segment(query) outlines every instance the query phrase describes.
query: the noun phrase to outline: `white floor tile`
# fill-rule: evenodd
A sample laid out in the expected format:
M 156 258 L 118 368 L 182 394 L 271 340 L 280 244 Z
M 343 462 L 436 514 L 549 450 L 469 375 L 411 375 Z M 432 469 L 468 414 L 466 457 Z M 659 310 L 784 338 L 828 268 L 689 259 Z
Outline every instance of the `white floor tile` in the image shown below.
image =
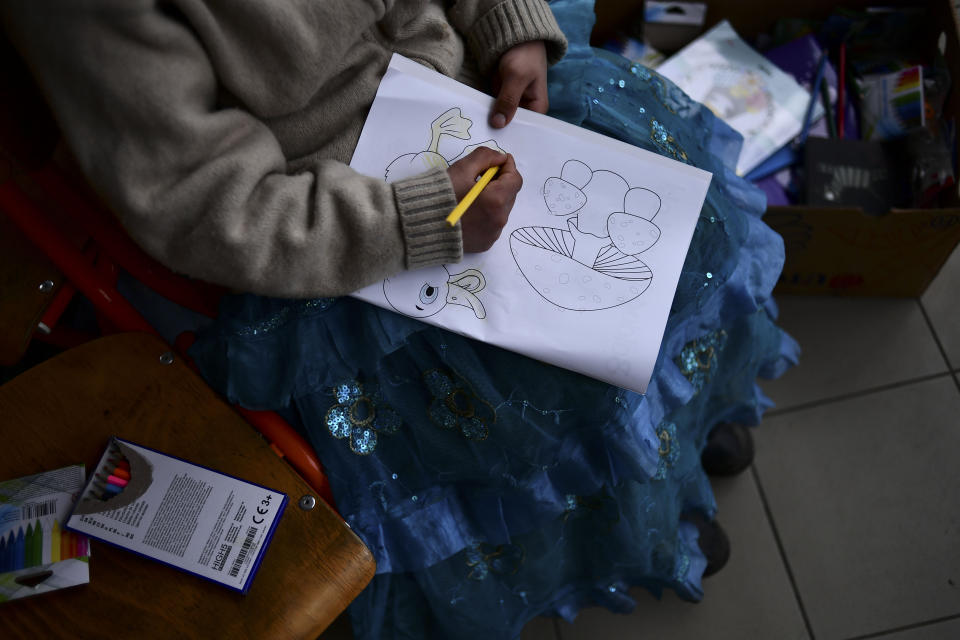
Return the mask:
M 659 602 L 642 589 L 632 591 L 639 605 L 631 615 L 618 615 L 599 608 L 584 610 L 572 625 L 560 622 L 561 640 L 626 640 L 631 639 L 660 640 L 733 640 L 756 639 L 801 640 L 808 638 L 803 621 L 765 515 L 752 475 L 748 472 L 736 477 L 715 482 L 715 490 L 720 508 L 718 518 L 731 540 L 731 559 L 724 569 L 704 581 L 705 596 L 702 602 L 693 604 L 682 601 L 670 592 Z
M 960 619 L 956 618 L 946 621 L 922 626 L 881 636 L 878 640 L 955 640 L 960 638 Z
M 761 382 L 762 389 L 775 401 L 777 410 L 947 371 L 947 366 L 916 300 L 887 298 L 834 298 L 799 296 L 781 296 L 776 299 L 781 309 L 780 323 L 800 344 L 803 350 L 799 365 L 777 380 Z
M 955 369 L 960 369 L 960 246 L 958 246 L 937 277 L 931 284 L 920 300 L 929 315 L 937 335 L 944 347 L 951 365 Z
M 960 481 L 960 417 L 960 394 L 951 375 L 768 418 L 756 433 L 758 456 L 755 465 L 814 635 L 819 640 L 839 640 L 960 613 Z

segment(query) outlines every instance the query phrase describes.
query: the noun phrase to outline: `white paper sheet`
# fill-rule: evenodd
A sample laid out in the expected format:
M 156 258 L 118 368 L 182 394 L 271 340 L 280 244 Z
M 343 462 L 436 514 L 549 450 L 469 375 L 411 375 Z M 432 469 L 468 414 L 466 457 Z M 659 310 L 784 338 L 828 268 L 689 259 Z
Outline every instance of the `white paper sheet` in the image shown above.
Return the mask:
M 657 67 L 657 72 L 671 80 L 692 98 L 703 103 L 734 129 L 743 135 L 744 141 L 736 167 L 738 175 L 745 175 L 800 133 L 803 125 L 803 119 L 811 98 L 810 94 L 791 77 L 744 42 L 727 21 L 723 21 Z M 823 108 L 818 99 L 814 104 L 812 122 L 823 116 Z
M 644 394 L 649 383 L 683 262 L 711 179 L 709 173 L 543 115 L 521 109 L 508 127 L 497 131 L 486 125 L 493 98 L 394 54 L 363 129 L 351 166 L 361 173 L 392 180 L 415 175 L 432 166 L 446 166 L 479 144 L 495 145 L 513 154 L 524 182 L 502 236 L 488 252 L 465 255 L 461 263 L 405 272 L 354 293 L 356 297 L 442 327 Z

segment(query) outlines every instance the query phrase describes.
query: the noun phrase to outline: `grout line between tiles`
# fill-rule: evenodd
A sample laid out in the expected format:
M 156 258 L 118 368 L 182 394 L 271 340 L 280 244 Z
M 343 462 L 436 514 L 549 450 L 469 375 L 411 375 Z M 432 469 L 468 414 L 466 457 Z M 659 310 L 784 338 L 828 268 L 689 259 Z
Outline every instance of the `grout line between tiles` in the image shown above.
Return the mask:
M 765 514 L 786 572 L 810 640 L 815 640 L 815 636 L 792 570 L 778 531 L 755 465 L 751 464 L 750 471 L 760 498 Z
M 926 621 L 911 624 L 886 630 L 848 638 L 847 640 L 867 640 L 877 638 L 881 638 L 884 636 L 895 633 L 934 625 L 960 618 L 960 613 L 955 615 L 947 616 Z
M 826 398 L 779 409 L 771 409 L 763 414 L 764 419 L 821 406 L 828 404 L 866 396 L 877 393 L 933 380 L 947 376 L 953 376 L 952 372 L 948 370 L 939 373 L 913 378 L 836 396 Z
M 937 346 L 947 366 L 948 370 L 953 370 L 953 367 L 940 338 L 924 305 L 922 300 L 918 300 L 919 306 L 922 314 L 925 320 Z M 955 376 L 955 381 L 960 391 L 960 380 L 959 382 Z

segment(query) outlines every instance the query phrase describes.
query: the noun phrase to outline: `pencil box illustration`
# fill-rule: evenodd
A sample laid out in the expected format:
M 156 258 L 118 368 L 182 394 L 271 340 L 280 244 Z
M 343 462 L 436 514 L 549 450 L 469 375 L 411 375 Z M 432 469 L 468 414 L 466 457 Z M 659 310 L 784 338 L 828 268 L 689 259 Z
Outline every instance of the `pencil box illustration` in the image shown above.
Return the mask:
M 94 473 L 94 477 L 73 511 L 73 515 L 85 515 L 105 512 L 125 507 L 137 501 L 147 490 L 153 482 L 153 469 L 151 464 L 136 451 L 115 439 L 111 439 L 107 452 L 103 456 Z

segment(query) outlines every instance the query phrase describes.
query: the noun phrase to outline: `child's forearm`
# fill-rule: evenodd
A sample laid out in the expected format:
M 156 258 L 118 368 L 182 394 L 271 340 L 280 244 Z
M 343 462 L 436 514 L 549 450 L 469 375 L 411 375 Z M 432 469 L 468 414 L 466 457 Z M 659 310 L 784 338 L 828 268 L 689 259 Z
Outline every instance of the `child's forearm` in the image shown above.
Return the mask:
M 219 107 L 221 87 L 205 50 L 188 28 L 157 12 L 138 15 L 136 6 L 113 16 L 38 10 L 25 18 L 18 46 L 31 63 L 77 161 L 94 188 L 107 201 L 133 239 L 151 255 L 174 270 L 238 290 L 284 297 L 305 297 L 345 294 L 405 268 L 457 261 L 461 255 L 461 233 L 443 220 L 456 203 L 450 180 L 442 170 L 389 185 L 380 178 L 364 177 L 335 160 L 312 160 L 290 173 L 284 152 L 270 127 L 243 109 Z

